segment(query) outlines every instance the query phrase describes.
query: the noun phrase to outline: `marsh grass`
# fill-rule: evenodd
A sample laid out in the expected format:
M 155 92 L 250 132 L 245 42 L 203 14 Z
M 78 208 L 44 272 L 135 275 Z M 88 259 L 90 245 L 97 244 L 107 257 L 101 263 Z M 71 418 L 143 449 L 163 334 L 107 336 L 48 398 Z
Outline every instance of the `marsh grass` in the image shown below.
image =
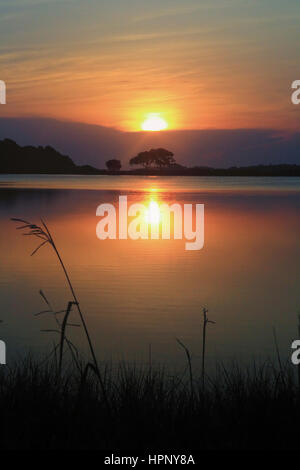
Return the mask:
M 193 401 L 190 397 L 189 380 L 182 377 L 169 375 L 166 370 L 153 368 L 150 374 L 148 367 L 129 366 L 122 362 L 115 371 L 111 366 L 107 366 L 103 377 L 108 399 L 114 412 L 108 411 L 97 376 L 93 374 L 85 375 L 85 363 L 79 368 L 70 363 L 58 381 L 55 358 L 39 363 L 29 357 L 11 367 L 0 368 L 0 448 L 5 449 L 77 449 L 122 450 L 134 449 L 142 451 L 169 449 L 186 452 L 190 450 L 253 449 L 298 449 L 298 425 L 300 417 L 300 405 L 298 389 L 294 382 L 293 371 L 287 366 L 281 371 L 277 370 L 272 362 L 242 370 L 236 363 L 229 370 L 219 363 L 215 376 L 208 380 L 204 391 L 201 382 L 201 371 L 194 381 Z
M 59 339 L 48 356 L 39 361 L 30 356 L 12 365 L 0 367 L 0 449 L 94 449 L 106 451 L 138 450 L 147 452 L 163 450 L 169 450 L 182 452 L 207 450 L 298 449 L 298 425 L 300 417 L 300 395 L 291 364 L 283 362 L 278 354 L 278 365 L 268 361 L 259 366 L 254 363 L 251 367 L 242 369 L 236 362 L 229 368 L 217 363 L 215 375 L 207 375 L 205 371 L 205 353 L 206 327 L 209 322 L 206 309 L 203 310 L 204 326 L 201 370 L 193 371 L 191 355 L 187 347 L 178 340 L 186 355 L 188 364 L 188 375 L 172 375 L 163 368 L 154 367 L 149 346 L 149 363 L 146 367 L 130 366 L 123 362 L 115 369 L 109 364 L 101 364 L 101 373 L 83 314 L 67 271 L 48 228 L 42 220 L 40 226 L 18 219 L 13 219 L 22 224 L 18 230 L 28 230 L 24 234 L 42 239 L 32 255 L 48 244 L 52 247 L 64 272 L 72 297 L 64 310 L 54 311 L 44 292 L 40 291 L 47 308 L 35 315 L 49 314 L 55 319 L 55 328 L 45 331 L 57 333 Z M 83 358 L 68 337 L 68 329 L 77 325 L 70 321 L 73 309 L 77 310 L 90 347 L 91 361 Z M 277 339 L 274 333 L 275 345 L 278 352 Z

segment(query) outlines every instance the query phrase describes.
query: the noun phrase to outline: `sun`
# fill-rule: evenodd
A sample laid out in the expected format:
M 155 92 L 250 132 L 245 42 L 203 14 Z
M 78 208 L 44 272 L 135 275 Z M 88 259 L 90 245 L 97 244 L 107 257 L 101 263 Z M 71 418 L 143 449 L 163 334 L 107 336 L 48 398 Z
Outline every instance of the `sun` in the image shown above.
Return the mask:
M 143 122 L 141 126 L 144 131 L 160 131 L 165 130 L 168 126 L 167 122 L 157 113 L 152 113 L 148 115 L 147 119 Z

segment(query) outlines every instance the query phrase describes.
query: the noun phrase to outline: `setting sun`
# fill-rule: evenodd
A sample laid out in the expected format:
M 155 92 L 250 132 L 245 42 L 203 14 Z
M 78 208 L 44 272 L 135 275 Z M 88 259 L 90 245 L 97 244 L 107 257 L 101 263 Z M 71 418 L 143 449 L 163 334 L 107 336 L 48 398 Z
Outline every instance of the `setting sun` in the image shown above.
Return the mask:
M 154 113 L 148 115 L 147 119 L 143 122 L 141 126 L 144 131 L 158 131 L 165 130 L 168 126 L 167 122 L 158 114 Z

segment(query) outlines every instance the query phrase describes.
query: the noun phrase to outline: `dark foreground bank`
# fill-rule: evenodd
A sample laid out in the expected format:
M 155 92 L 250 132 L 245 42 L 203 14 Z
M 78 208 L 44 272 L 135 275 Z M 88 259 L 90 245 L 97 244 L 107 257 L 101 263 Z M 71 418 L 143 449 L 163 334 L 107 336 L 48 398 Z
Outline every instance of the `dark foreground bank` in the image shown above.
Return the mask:
M 55 361 L 38 363 L 29 358 L 13 367 L 0 366 L 0 449 L 93 449 L 108 451 L 136 450 L 140 452 L 172 450 L 178 452 L 209 450 L 265 450 L 269 449 L 286 450 L 299 448 L 300 393 L 290 369 L 279 372 L 270 364 L 245 370 L 234 366 L 229 371 L 220 366 L 214 380 L 206 379 L 205 391 L 197 379 L 193 378 L 193 390 L 188 377 L 173 377 L 166 372 L 147 369 L 140 370 L 123 364 L 113 373 L 108 368 L 102 369 L 106 399 L 92 368 L 70 366 L 60 379 Z

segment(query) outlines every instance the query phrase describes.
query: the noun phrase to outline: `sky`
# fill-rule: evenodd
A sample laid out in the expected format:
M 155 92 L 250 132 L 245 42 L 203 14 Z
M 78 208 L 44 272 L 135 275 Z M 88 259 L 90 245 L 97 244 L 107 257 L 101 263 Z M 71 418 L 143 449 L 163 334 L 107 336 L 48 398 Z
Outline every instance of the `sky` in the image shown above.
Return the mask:
M 299 30 L 300 18 L 300 1 L 294 0 L 110 0 L 0 0 L 0 78 L 7 84 L 7 105 L 0 105 L 0 138 L 14 138 L 19 144 L 50 145 L 73 158 L 76 163 L 88 163 L 101 168 L 108 158 L 119 158 L 126 169 L 130 156 L 152 147 L 161 146 L 173 151 L 177 162 L 188 165 L 228 166 L 267 163 L 300 163 L 299 145 L 300 139 L 300 107 L 291 103 L 292 82 L 300 78 L 299 62 L 300 52 Z M 160 132 L 142 132 L 143 122 L 154 112 L 167 123 L 167 130 Z
M 158 113 L 167 121 L 169 130 L 188 129 L 214 129 L 265 128 L 295 130 L 299 128 L 300 110 L 291 104 L 291 82 L 299 77 L 300 44 L 299 40 L 300 0 L 184 0 L 60 0 L 0 0 L 0 78 L 7 83 L 7 105 L 0 108 L 0 117 L 46 117 L 111 127 L 124 131 L 140 131 L 142 123 L 148 113 Z

